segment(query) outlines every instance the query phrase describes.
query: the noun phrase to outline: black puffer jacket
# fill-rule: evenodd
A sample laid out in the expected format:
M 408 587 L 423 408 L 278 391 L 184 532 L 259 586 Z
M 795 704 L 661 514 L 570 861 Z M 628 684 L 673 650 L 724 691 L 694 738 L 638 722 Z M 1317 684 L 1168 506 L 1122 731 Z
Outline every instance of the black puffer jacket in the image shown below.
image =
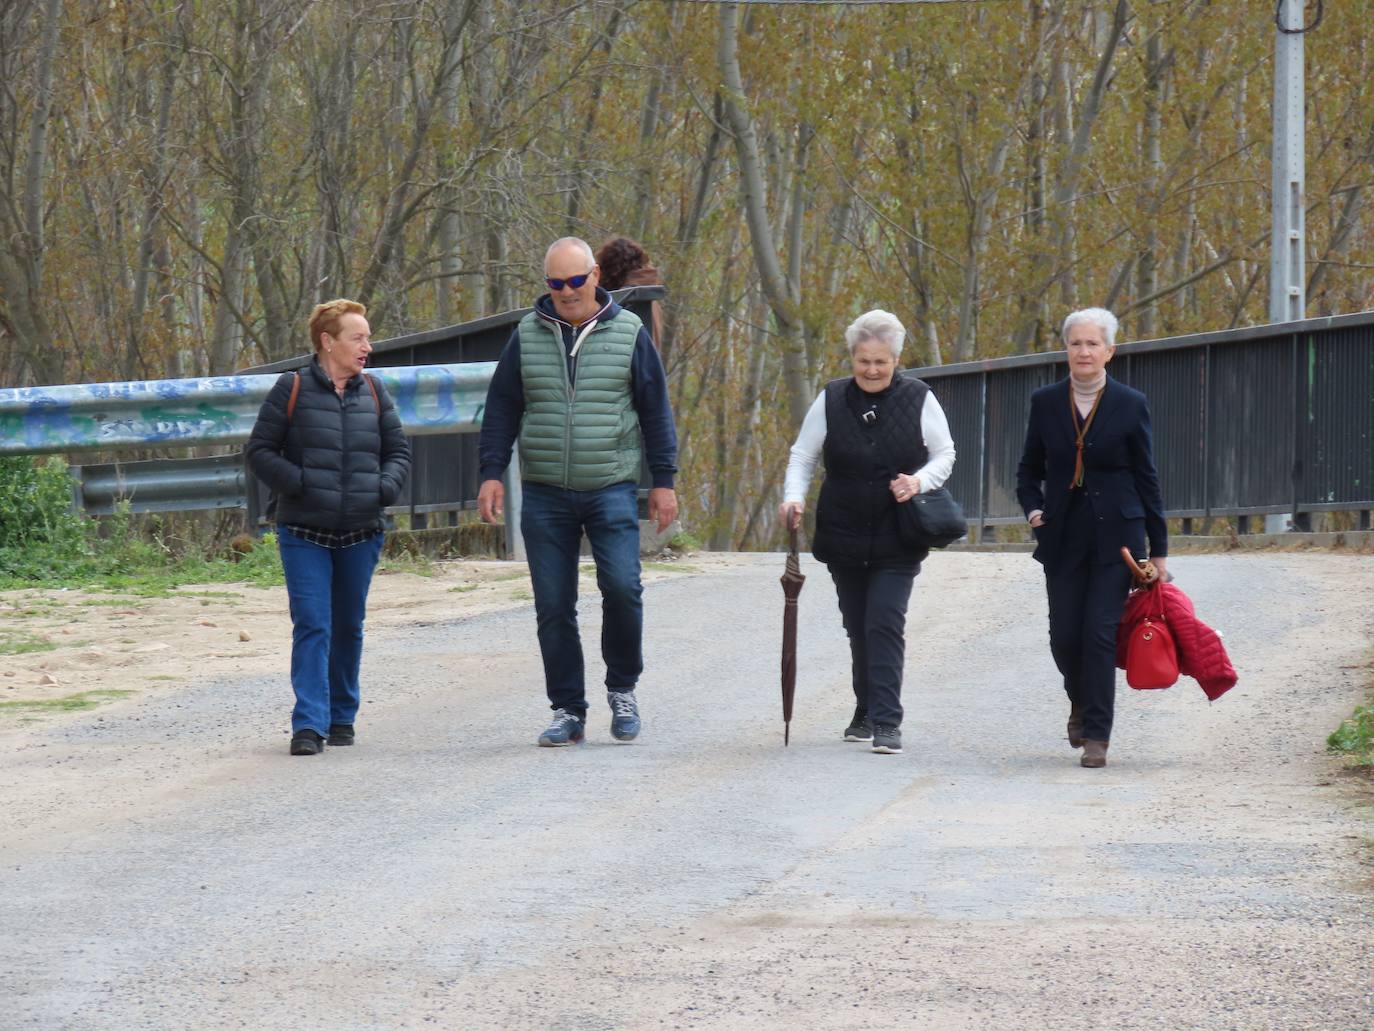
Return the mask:
M 888 388 L 877 394 L 863 393 L 851 377 L 832 381 L 825 387 L 826 435 L 823 450 L 825 473 L 818 502 L 812 553 L 817 560 L 827 564 L 862 565 L 873 562 L 923 561 L 929 551 L 910 548 L 901 541 L 897 520 L 897 503 L 889 490 L 893 472 L 912 473 L 924 465 L 928 457 L 921 430 L 921 413 L 929 388 L 924 382 L 898 374 Z M 862 421 L 864 411 L 873 412 L 870 424 Z
M 381 527 L 383 508 L 396 502 L 410 470 L 410 449 L 395 407 L 381 383 L 373 379 L 381 405 L 380 415 L 363 374 L 351 378 L 340 396 L 316 359 L 300 370 L 300 389 L 292 416 L 288 421 L 286 409 L 295 373 L 283 373 L 263 403 L 246 448 L 247 461 L 254 474 L 276 493 L 276 522 L 330 530 L 349 531 Z

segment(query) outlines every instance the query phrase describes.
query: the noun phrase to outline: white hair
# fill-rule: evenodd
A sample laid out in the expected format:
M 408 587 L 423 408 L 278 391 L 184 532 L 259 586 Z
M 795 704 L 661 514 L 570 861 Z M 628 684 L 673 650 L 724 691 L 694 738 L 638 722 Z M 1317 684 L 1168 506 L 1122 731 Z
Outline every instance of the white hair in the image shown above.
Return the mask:
M 870 339 L 889 345 L 894 360 L 899 358 L 905 338 L 905 328 L 898 318 L 891 313 L 880 309 L 876 309 L 865 313 L 857 318 L 845 331 L 845 338 L 849 354 L 853 356 L 858 345 Z
M 1097 326 L 1102 331 L 1106 347 L 1114 347 L 1116 334 L 1119 326 L 1118 320 L 1112 312 L 1103 308 L 1093 307 L 1074 311 L 1065 318 L 1061 331 L 1061 337 L 1067 343 L 1068 334 L 1072 326 L 1081 322 L 1088 322 Z
M 582 252 L 586 259 L 589 270 L 597 264 L 593 251 L 589 244 L 580 238 L 570 236 L 561 238 L 553 242 L 546 251 L 544 262 L 546 267 L 552 253 L 562 248 L 572 246 Z

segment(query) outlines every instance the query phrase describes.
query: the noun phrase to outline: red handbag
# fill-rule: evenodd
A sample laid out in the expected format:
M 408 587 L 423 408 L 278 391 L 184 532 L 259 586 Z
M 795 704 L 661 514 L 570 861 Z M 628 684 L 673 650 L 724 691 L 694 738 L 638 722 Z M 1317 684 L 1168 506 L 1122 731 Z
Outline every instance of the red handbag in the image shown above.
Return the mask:
M 1157 689 L 1168 688 L 1178 681 L 1180 674 L 1177 648 L 1165 620 L 1162 601 L 1158 592 L 1158 573 L 1151 562 L 1137 563 L 1127 548 L 1120 549 L 1123 559 L 1131 569 L 1139 591 L 1155 591 L 1152 599 L 1158 603 L 1158 614 L 1154 616 L 1147 615 L 1131 632 L 1126 642 L 1125 664 L 1128 686 L 1137 689 Z
M 1126 656 L 1126 671 L 1128 686 L 1137 689 L 1157 689 L 1168 688 L 1178 681 L 1180 673 L 1176 645 L 1162 614 L 1157 617 L 1147 616 L 1131 633 L 1127 643 Z

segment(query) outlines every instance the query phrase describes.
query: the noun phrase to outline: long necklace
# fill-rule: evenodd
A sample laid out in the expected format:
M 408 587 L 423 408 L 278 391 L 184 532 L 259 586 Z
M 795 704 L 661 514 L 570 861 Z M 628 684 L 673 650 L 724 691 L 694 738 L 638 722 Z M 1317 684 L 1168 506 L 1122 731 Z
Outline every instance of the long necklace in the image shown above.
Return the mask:
M 1082 486 L 1084 481 L 1084 443 L 1085 437 L 1093 421 L 1105 389 L 1105 385 L 1096 394 L 1091 408 L 1085 419 L 1080 415 L 1075 401 L 1072 386 L 1069 391 L 1069 403 L 1076 430 L 1076 453 L 1073 477 L 1069 489 Z

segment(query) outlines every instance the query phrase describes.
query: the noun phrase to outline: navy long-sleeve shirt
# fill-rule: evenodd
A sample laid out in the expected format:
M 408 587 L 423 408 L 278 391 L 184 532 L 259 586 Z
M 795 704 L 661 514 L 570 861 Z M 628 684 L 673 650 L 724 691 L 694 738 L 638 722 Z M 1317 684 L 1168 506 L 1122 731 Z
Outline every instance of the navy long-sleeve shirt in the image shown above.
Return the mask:
M 632 402 L 638 417 L 653 486 L 672 488 L 677 467 L 677 437 L 668 395 L 665 370 L 647 329 L 641 328 L 636 339 L 631 364 Z M 519 331 L 517 327 L 503 349 L 489 387 L 479 438 L 480 477 L 484 480 L 500 478 L 509 464 L 526 404 L 521 369 Z M 536 303 L 536 309 L 561 329 L 565 351 L 571 352 L 578 330 L 555 315 L 550 297 L 544 294 Z M 596 294 L 603 307 L 596 317 L 603 321 L 613 318 L 621 308 L 599 287 Z M 569 382 L 576 383 L 576 359 L 569 356 Z

